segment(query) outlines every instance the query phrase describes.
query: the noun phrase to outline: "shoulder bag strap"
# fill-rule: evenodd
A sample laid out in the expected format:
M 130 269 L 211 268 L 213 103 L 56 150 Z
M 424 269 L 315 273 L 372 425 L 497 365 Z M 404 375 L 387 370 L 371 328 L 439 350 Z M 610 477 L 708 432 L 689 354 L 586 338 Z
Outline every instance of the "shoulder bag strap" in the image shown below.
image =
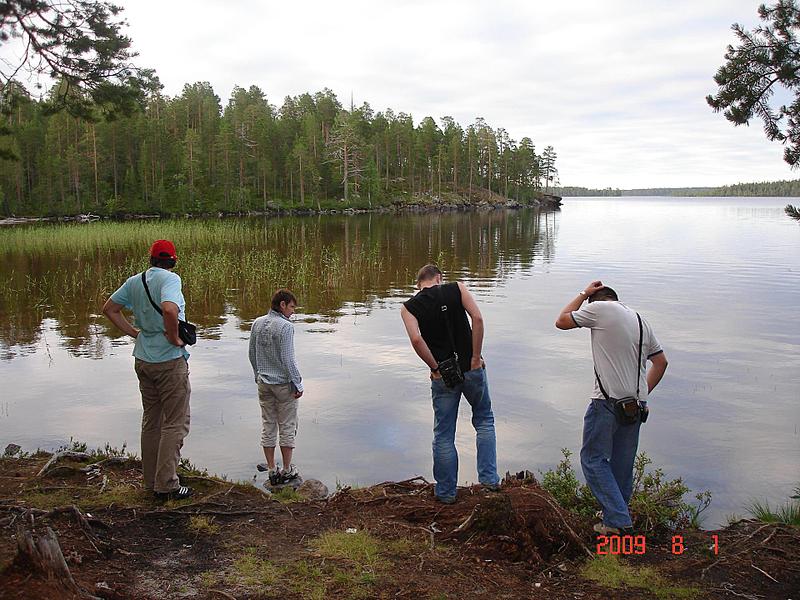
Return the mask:
M 642 320 L 638 312 L 636 314 L 638 322 L 639 330 L 638 356 L 636 365 L 637 373 L 637 385 L 636 398 L 638 401 L 640 392 L 641 368 L 642 345 L 643 343 L 643 327 Z
M 601 393 L 608 402 L 611 399 L 605 390 L 602 384 L 596 369 L 596 367 L 595 366 L 594 371 Z
M 447 312 L 448 308 L 445 302 L 441 284 L 437 286 L 437 290 L 439 298 L 440 310 L 443 319 L 444 319 L 452 352 L 458 359 L 458 355 L 454 341 L 450 320 Z
M 150 302 L 154 309 L 161 315 L 163 315 L 163 311 L 153 300 L 148 287 L 146 280 L 146 271 L 144 271 L 141 276 L 142 282 L 147 295 Z
M 636 398 L 639 399 L 641 374 L 641 361 L 643 338 L 643 327 L 640 315 L 636 312 L 638 323 L 639 331 L 638 356 L 636 365 L 637 373 L 637 383 Z M 595 366 L 594 371 L 601 392 L 606 400 L 610 400 L 609 396 L 603 387 Z

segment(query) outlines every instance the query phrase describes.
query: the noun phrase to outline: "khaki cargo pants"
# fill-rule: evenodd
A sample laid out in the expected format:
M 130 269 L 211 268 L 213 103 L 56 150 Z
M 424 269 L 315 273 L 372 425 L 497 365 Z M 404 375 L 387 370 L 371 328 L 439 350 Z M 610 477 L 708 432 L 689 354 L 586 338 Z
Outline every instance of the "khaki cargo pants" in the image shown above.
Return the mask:
M 189 432 L 190 418 L 190 388 L 188 363 L 183 357 L 161 363 L 149 363 L 136 358 L 135 371 L 138 377 L 143 407 L 141 438 L 142 465 L 145 488 L 160 493 L 173 491 L 179 487 L 177 472 L 183 440 Z
M 261 443 L 262 447 L 273 448 L 278 444 L 278 435 L 280 435 L 280 446 L 294 448 L 298 422 L 298 400 L 294 396 L 295 388 L 292 383 L 284 384 L 268 384 L 261 382 L 258 385 L 259 400 L 262 414 L 262 430 Z

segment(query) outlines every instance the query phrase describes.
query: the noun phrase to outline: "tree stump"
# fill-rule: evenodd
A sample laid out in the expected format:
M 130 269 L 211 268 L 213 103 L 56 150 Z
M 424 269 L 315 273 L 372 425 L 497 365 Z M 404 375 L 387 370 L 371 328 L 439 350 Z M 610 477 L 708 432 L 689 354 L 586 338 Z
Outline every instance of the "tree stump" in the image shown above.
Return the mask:
M 66 563 L 56 534 L 50 527 L 46 527 L 44 534 L 37 539 L 31 531 L 26 530 L 21 526 L 17 526 L 17 539 L 18 551 L 15 561 L 18 566 L 27 568 L 36 573 L 43 574 L 48 580 L 56 582 L 58 586 L 71 593 L 83 597 L 88 596 L 76 583 Z

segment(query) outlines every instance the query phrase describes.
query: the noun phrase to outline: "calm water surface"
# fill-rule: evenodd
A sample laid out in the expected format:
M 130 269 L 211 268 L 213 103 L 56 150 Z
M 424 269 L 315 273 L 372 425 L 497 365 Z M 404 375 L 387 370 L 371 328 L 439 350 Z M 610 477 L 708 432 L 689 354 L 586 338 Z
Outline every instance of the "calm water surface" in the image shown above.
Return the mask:
M 296 319 L 296 348 L 307 391 L 302 399 L 296 459 L 305 475 L 328 483 L 366 484 L 421 474 L 431 479 L 431 410 L 427 370 L 411 349 L 398 314 L 401 302 L 413 293 L 412 274 L 429 259 L 442 262 L 451 279 L 465 280 L 477 296 L 486 321 L 485 353 L 497 423 L 500 471 L 549 469 L 561 459 L 560 448 L 579 450 L 582 420 L 593 380 L 588 331 L 559 332 L 552 325 L 562 306 L 591 280 L 598 278 L 617 289 L 623 301 L 645 314 L 671 360 L 666 377 L 651 398 L 651 420 L 643 427 L 640 448 L 671 476 L 681 476 L 693 490 L 709 489 L 715 496 L 706 525 L 715 525 L 756 497 L 782 502 L 800 480 L 800 322 L 796 316 L 800 281 L 800 226 L 782 214 L 786 199 L 715 198 L 711 199 L 617 198 L 613 199 L 566 199 L 561 212 L 515 211 L 480 214 L 287 218 L 241 224 L 264 234 L 260 247 L 282 256 L 319 243 L 319 270 L 337 260 L 337 276 L 305 292 Z M 68 252 L 29 256 L 19 250 L 1 247 L 0 273 L 8 290 L 0 302 L 0 442 L 52 449 L 73 437 L 93 445 L 124 443 L 137 452 L 141 408 L 131 354 L 133 342 L 111 331 L 95 301 L 112 290 L 99 287 L 102 278 Z M 261 455 L 259 409 L 246 352 L 251 320 L 266 310 L 273 282 L 242 281 L 194 282 L 186 314 L 201 325 L 201 340 L 191 353 L 192 427 L 183 454 L 211 471 L 238 479 L 251 479 Z M 462 482 L 474 481 L 474 437 L 464 409 L 458 435 Z M 124 263 L 129 253 L 116 250 L 97 260 L 98 269 L 110 262 Z M 371 253 L 362 270 L 353 266 L 365 252 Z M 67 288 L 67 277 L 88 279 Z M 179 254 L 190 255 L 193 248 L 179 247 Z

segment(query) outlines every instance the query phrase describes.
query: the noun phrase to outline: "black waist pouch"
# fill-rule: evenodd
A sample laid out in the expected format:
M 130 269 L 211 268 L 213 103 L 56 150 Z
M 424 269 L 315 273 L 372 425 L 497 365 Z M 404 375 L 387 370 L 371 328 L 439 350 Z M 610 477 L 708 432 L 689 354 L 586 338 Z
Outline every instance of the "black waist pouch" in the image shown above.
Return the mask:
M 464 376 L 458 361 L 458 357 L 455 354 L 444 361 L 438 363 L 439 372 L 445 385 L 449 388 L 454 388 L 463 383 L 464 381 Z
M 626 397 L 628 398 L 614 399 L 614 412 L 619 424 L 624 425 L 631 425 L 640 421 L 641 411 L 639 403 L 637 399 L 632 397 Z
M 178 329 L 178 337 L 187 345 L 195 345 L 197 340 L 196 335 L 196 326 L 190 322 L 179 320 Z

